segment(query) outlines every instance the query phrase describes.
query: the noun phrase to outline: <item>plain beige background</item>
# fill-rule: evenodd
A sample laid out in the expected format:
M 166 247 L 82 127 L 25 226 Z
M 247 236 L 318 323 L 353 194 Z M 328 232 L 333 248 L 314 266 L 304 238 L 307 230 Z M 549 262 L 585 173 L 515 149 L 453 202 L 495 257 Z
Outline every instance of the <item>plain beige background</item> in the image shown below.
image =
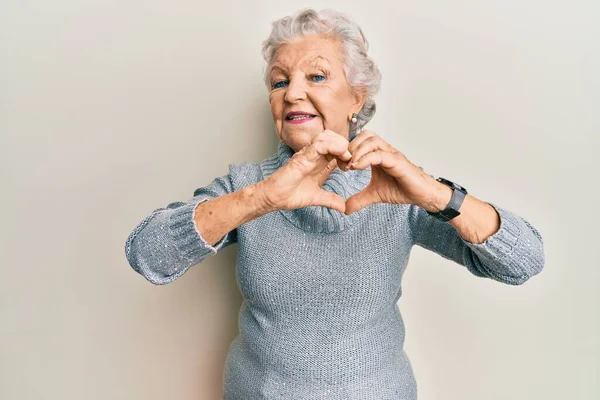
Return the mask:
M 334 7 L 351 14 L 364 30 L 383 76 L 377 114 L 368 126 L 431 173 L 458 181 L 479 199 L 494 201 L 531 221 L 544 235 L 547 262 L 543 272 L 517 288 L 473 276 L 464 268 L 422 248 L 415 248 L 402 284 L 404 293 L 399 303 L 407 328 L 405 347 L 415 370 L 420 400 L 543 399 L 592 399 L 600 397 L 600 313 L 598 243 L 598 165 L 600 86 L 599 6 L 596 1 L 342 1 L 314 2 L 277 1 L 245 2 L 73 0 L 38 1 L 4 0 L 0 6 L 0 119 L 2 234 L 0 296 L 0 399 L 219 399 L 222 369 L 228 346 L 237 333 L 237 313 L 242 299 L 235 279 L 236 244 L 196 266 L 170 285 L 153 286 L 129 267 L 123 250 L 128 235 L 149 212 L 173 201 L 190 199 L 194 189 L 227 172 L 228 163 L 257 162 L 275 151 L 277 141 L 262 80 L 261 42 L 269 33 L 271 21 L 306 7 Z

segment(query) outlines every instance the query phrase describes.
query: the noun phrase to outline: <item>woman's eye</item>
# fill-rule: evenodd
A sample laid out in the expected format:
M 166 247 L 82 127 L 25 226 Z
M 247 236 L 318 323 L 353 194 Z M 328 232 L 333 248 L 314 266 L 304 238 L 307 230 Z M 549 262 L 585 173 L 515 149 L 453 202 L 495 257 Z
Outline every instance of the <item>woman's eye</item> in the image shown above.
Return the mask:
M 275 82 L 272 86 L 273 89 L 277 89 L 283 87 L 288 84 L 288 81 L 287 80 L 283 80 L 281 81 Z M 325 80 L 327 78 L 323 75 L 312 75 L 310 78 L 317 82 L 321 82 Z
M 273 87 L 274 89 L 284 87 L 280 84 L 284 84 L 288 81 L 279 81 L 274 84 L 273 83 Z

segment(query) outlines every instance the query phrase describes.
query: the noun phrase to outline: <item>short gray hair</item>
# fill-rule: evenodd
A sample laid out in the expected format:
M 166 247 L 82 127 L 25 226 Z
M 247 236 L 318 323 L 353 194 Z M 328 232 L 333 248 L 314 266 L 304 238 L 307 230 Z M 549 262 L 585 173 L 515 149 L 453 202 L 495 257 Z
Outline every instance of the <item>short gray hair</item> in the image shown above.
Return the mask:
M 376 109 L 374 98 L 380 88 L 381 74 L 374 62 L 367 54 L 368 42 L 360 27 L 349 15 L 333 9 L 325 9 L 318 12 L 309 8 L 298 11 L 294 15 L 284 17 L 273 22 L 271 34 L 262 44 L 262 54 L 267 64 L 264 70 L 264 82 L 270 90 L 269 69 L 278 48 L 283 44 L 289 43 L 307 36 L 318 34 L 333 37 L 342 43 L 343 51 L 342 58 L 347 81 L 352 89 L 360 89 L 365 91 L 367 95 L 366 101 L 358 114 L 356 123 L 351 124 L 350 129 L 351 138 L 363 128 L 371 119 L 375 113 Z

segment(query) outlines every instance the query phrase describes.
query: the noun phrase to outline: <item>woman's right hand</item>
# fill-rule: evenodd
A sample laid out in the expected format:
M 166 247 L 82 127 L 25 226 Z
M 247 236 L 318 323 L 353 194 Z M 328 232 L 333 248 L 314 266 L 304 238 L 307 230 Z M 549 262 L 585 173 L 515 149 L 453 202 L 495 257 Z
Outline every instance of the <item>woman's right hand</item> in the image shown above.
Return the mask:
M 347 170 L 347 162 L 353 157 L 348 150 L 349 142 L 346 138 L 331 130 L 325 130 L 313 138 L 311 143 L 295 153 L 286 164 L 276 171 L 263 182 L 266 199 L 274 209 L 294 209 L 316 205 L 324 206 L 344 212 L 346 200 L 337 194 L 322 189 L 323 184 L 334 169 L 339 166 L 342 170 Z

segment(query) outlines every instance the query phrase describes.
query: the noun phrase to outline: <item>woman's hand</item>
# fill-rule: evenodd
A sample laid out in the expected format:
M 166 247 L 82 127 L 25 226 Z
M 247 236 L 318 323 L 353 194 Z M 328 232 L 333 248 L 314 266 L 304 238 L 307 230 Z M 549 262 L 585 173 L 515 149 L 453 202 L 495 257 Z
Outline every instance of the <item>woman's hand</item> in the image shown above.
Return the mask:
M 376 203 L 415 204 L 430 211 L 438 210 L 439 199 L 444 195 L 442 191 L 441 184 L 419 167 L 410 162 L 405 155 L 386 142 L 376 134 L 367 130 L 362 130 L 350 143 L 348 149 L 352 155 L 352 159 L 349 163 L 350 169 L 364 169 L 371 165 L 371 181 L 363 190 L 347 199 L 345 214 L 349 215 L 369 205 Z
M 331 130 L 325 130 L 314 137 L 311 143 L 295 153 L 286 164 L 270 176 L 264 181 L 266 198 L 272 208 L 277 209 L 295 209 L 315 205 L 325 206 L 343 212 L 347 209 L 345 199 L 334 193 L 322 189 L 323 184 L 334 169 L 338 166 L 345 171 L 347 163 L 351 158 L 351 154 L 348 150 L 350 143 L 346 138 Z

